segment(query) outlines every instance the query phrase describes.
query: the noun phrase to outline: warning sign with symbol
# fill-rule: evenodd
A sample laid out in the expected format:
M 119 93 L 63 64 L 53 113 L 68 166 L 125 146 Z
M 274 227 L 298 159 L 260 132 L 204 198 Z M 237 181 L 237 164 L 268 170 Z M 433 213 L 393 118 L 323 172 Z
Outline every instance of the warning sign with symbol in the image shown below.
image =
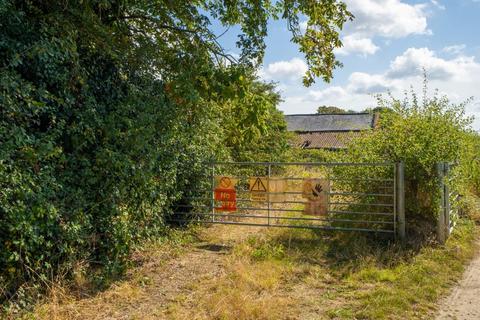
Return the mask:
M 249 180 L 249 188 L 251 200 L 258 201 L 267 201 L 267 197 L 268 179 L 265 177 L 251 177 Z
M 236 192 L 235 188 L 236 180 L 226 176 L 216 177 L 216 187 L 214 190 L 214 199 L 220 202 L 220 205 L 215 208 L 218 211 L 225 211 L 232 212 L 237 210 L 236 203 Z
M 302 196 L 309 200 L 305 205 L 305 214 L 312 215 L 326 215 L 328 210 L 328 196 L 330 188 L 329 180 L 325 179 L 305 179 L 303 185 Z
M 238 181 L 239 180 L 228 176 L 216 176 L 215 179 L 215 188 L 230 189 L 235 189 L 235 187 Z

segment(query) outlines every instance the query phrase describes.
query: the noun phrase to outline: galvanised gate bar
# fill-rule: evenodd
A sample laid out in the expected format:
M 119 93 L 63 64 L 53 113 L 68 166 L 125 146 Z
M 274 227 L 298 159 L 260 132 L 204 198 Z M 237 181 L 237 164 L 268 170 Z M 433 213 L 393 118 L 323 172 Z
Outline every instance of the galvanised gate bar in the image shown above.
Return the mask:
M 203 188 L 190 192 L 176 207 L 175 211 L 170 218 L 171 222 L 184 223 L 195 221 L 200 223 L 317 229 L 326 230 L 371 232 L 391 235 L 403 240 L 405 236 L 404 193 L 404 163 L 306 163 L 296 162 L 290 163 L 268 162 L 217 162 L 210 165 L 208 181 Z

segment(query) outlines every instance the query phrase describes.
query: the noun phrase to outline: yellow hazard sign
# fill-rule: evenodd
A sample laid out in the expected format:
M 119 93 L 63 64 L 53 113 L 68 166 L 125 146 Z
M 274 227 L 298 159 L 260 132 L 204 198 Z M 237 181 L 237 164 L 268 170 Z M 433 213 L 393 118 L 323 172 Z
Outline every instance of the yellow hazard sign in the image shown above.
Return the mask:
M 250 196 L 251 200 L 256 201 L 267 201 L 268 195 L 268 178 L 264 177 L 251 177 L 249 180 L 249 186 Z
M 287 199 L 285 199 L 285 194 L 286 186 L 287 186 L 285 178 L 281 177 L 271 177 L 268 182 L 268 188 L 270 193 L 269 196 L 269 200 L 272 202 L 283 202 Z

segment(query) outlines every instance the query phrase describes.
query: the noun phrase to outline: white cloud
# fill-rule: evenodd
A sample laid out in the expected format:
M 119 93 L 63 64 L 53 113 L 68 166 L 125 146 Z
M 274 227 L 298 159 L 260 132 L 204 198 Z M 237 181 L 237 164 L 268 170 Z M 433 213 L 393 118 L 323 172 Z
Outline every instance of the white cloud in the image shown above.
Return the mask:
M 359 111 L 376 105 L 374 93 L 384 93 L 388 90 L 395 96 L 401 98 L 405 90 L 409 90 L 412 85 L 417 92 L 421 92 L 423 81 L 422 75 L 424 66 L 429 82 L 430 94 L 435 89 L 439 89 L 440 93 L 448 96 L 453 103 L 459 103 L 470 97 L 478 94 L 478 83 L 480 83 L 480 62 L 476 61 L 474 57 L 469 57 L 461 55 L 445 58 L 439 57 L 436 52 L 427 48 L 410 48 L 392 60 L 388 68 L 382 72 L 376 73 L 352 72 L 345 84 L 332 86 L 316 90 L 303 88 L 299 86 L 289 86 L 284 93 L 286 97 L 280 108 L 287 113 L 313 113 L 319 105 L 333 105 Z M 476 115 L 477 119 L 473 127 L 480 130 L 480 96 L 475 99 L 466 109 L 468 115 Z
M 355 33 L 367 37 L 380 36 L 388 38 L 400 38 L 408 36 L 412 34 L 430 34 L 431 32 L 427 27 L 427 14 L 426 9 L 428 5 L 427 3 L 411 5 L 397 0 L 346 0 L 347 7 L 355 16 L 354 22 L 350 24 L 350 33 Z
M 345 0 L 348 9 L 353 13 L 355 17 L 353 21 L 346 24 L 343 37 L 344 47 L 336 50 L 336 54 L 347 55 L 353 53 L 357 53 L 365 56 L 373 54 L 379 50 L 373 39 L 377 37 L 381 37 L 385 39 L 394 39 L 403 38 L 412 35 L 429 35 L 433 33 L 428 27 L 427 19 L 430 7 L 443 8 L 436 0 L 418 4 L 410 4 L 397 0 Z M 306 29 L 306 22 L 302 22 L 301 27 Z
M 463 78 L 468 75 L 468 73 L 478 68 L 478 64 L 475 62 L 474 57 L 469 57 L 459 56 L 453 59 L 447 60 L 438 57 L 435 52 L 426 48 L 409 48 L 400 56 L 398 56 L 391 62 L 390 67 L 386 75 L 388 78 L 397 79 L 421 75 L 424 69 L 426 70 L 430 79 L 449 80 L 455 77 L 458 78 Z
M 453 76 L 452 64 L 449 64 L 446 60 L 436 57 L 434 52 L 426 48 L 409 48 L 400 56 L 398 56 L 391 62 L 389 71 L 387 73 L 387 77 L 395 79 L 396 78 L 403 78 L 413 76 L 421 75 L 424 68 L 428 71 L 429 77 L 447 79 Z
M 337 86 L 333 86 L 322 90 L 310 90 L 309 92 L 309 96 L 312 100 L 317 101 L 328 100 L 332 100 L 339 99 L 343 97 L 348 94 L 346 90 L 341 87 Z
M 437 56 L 436 52 L 427 48 L 409 48 L 391 61 L 388 69 L 384 73 L 373 74 L 361 72 L 354 72 L 349 76 L 346 91 L 349 93 L 359 93 L 366 94 L 384 92 L 388 90 L 403 88 L 408 88 L 402 85 L 409 82 L 414 78 L 422 78 L 425 71 L 429 80 L 447 84 L 450 83 L 461 84 L 476 85 L 480 79 L 480 63 L 475 60 L 475 57 L 459 55 L 448 59 L 441 58 Z M 338 90 L 339 86 L 335 86 L 336 90 Z M 445 92 L 452 92 L 450 89 Z
M 393 84 L 386 80 L 383 75 L 374 75 L 366 73 L 359 72 L 355 72 L 350 75 L 348 82 L 349 81 L 347 88 L 349 92 L 353 93 L 370 94 L 382 93 L 392 88 Z
M 444 10 L 446 8 L 436 0 L 425 0 L 426 2 L 415 4 L 411 4 L 398 0 L 343 0 L 347 4 L 347 8 L 355 16 L 354 21 L 346 23 L 342 40 L 344 46 L 335 50 L 335 53 L 340 55 L 359 54 L 364 56 L 374 54 L 381 48 L 373 42 L 375 38 L 381 37 L 385 40 L 403 38 L 412 35 L 431 35 L 432 31 L 428 27 L 427 19 L 434 9 Z M 302 32 L 306 30 L 308 25 L 308 21 L 301 21 L 299 25 Z
M 466 45 L 464 44 L 458 44 L 460 45 L 455 45 L 447 46 L 442 49 L 443 52 L 454 55 L 458 55 L 462 53 L 466 47 Z
M 342 38 L 343 46 L 335 50 L 335 53 L 342 55 L 347 55 L 353 53 L 357 53 L 364 56 L 369 55 L 375 54 L 375 52 L 380 48 L 374 44 L 371 39 L 367 38 L 360 38 L 354 35 L 349 35 Z
M 259 71 L 259 75 L 266 80 L 298 80 L 304 75 L 308 68 L 306 63 L 302 59 L 298 58 L 294 58 L 287 61 L 279 61 L 269 64 L 263 68 Z
M 303 114 L 314 113 L 319 104 L 311 99 L 305 99 L 305 96 L 299 95 L 292 95 L 284 97 L 284 101 L 280 104 L 279 108 L 284 111 L 288 114 Z
M 430 3 L 435 7 L 441 10 L 445 10 L 447 8 L 439 2 L 440 1 L 434 0 L 430 0 Z

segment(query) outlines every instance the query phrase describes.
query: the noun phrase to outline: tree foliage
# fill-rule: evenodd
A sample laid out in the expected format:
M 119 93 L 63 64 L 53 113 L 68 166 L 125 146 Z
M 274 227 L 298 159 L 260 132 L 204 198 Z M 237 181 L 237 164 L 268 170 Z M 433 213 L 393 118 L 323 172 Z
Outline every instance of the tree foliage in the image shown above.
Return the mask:
M 284 121 L 276 108 L 279 98 L 272 86 L 259 82 L 253 75 L 264 54 L 268 19 L 285 19 L 309 66 L 304 82 L 308 85 L 317 77 L 330 80 L 333 69 L 339 65 L 332 51 L 341 44 L 337 33 L 351 16 L 343 3 L 331 0 L 313 1 L 159 1 L 35 1 L 5 0 L 0 2 L 0 277 L 1 291 L 9 295 L 25 281 L 34 277 L 57 274 L 61 270 L 68 274 L 78 261 L 100 265 L 112 272 L 122 271 L 131 246 L 142 239 L 158 235 L 164 228 L 162 217 L 171 210 L 171 205 L 183 197 L 190 189 L 203 184 L 204 162 L 214 159 L 248 159 L 280 157 L 286 145 Z M 237 62 L 222 50 L 211 27 L 211 19 L 217 19 L 226 27 L 240 25 L 238 45 L 243 52 Z M 304 34 L 300 30 L 300 17 L 308 18 L 308 26 Z
M 322 105 L 317 108 L 317 114 L 338 114 L 355 113 L 355 111 L 351 110 L 347 110 L 339 107 L 333 106 Z
M 224 144 L 228 150 L 232 159 L 239 161 L 266 161 L 281 160 L 285 155 L 288 145 L 289 135 L 286 130 L 286 123 L 283 114 L 276 107 L 280 101 L 280 96 L 274 89 L 273 84 L 267 84 L 256 81 L 254 77 L 242 77 L 242 84 L 239 88 L 235 88 L 235 99 L 230 99 L 224 102 L 222 127 L 223 127 Z

